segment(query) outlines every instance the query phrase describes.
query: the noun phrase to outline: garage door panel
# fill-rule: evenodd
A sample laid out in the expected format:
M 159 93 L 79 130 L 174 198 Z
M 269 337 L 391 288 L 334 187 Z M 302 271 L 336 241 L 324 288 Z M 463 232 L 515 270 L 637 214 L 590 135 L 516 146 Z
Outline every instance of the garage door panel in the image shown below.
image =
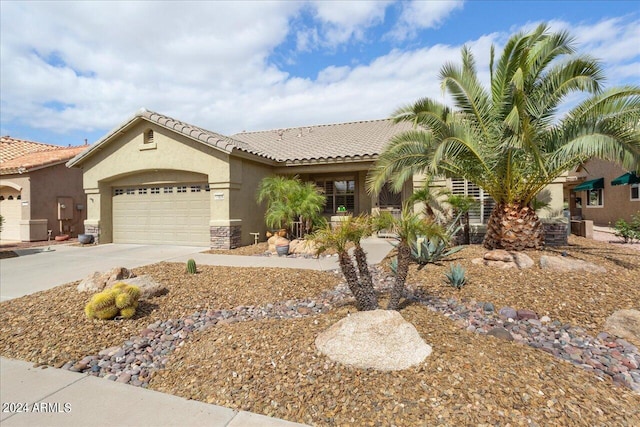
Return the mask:
M 209 192 L 203 191 L 191 191 L 192 186 L 199 186 L 204 189 L 205 184 L 183 184 L 173 187 L 136 187 L 136 192 L 128 191 L 128 188 L 114 188 L 113 203 L 113 223 L 114 243 L 175 244 L 205 246 L 210 245 L 209 228 L 210 211 Z

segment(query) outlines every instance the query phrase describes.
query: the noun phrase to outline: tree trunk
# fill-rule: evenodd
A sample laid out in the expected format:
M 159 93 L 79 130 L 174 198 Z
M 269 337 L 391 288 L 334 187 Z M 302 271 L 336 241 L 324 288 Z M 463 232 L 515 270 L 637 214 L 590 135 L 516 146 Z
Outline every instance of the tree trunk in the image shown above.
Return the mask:
M 407 242 L 400 242 L 397 248 L 397 258 L 398 262 L 394 286 L 391 291 L 390 298 L 387 307 L 388 310 L 397 310 L 404 290 L 410 262 L 411 258 L 411 250 Z
M 360 283 L 357 274 L 356 269 L 347 251 L 339 252 L 339 263 L 343 274 L 347 282 L 349 288 L 356 300 L 356 306 L 357 310 L 362 311 L 373 310 L 377 308 L 377 304 L 372 308 L 367 294 Z
M 355 244 L 354 253 L 359 272 L 360 282 L 366 302 L 367 310 L 374 310 L 378 308 L 377 296 L 374 289 L 373 282 L 370 270 L 369 271 L 366 254 L 360 244 Z
M 464 223 L 463 227 L 464 239 L 464 244 L 469 246 L 470 242 L 470 223 L 469 214 L 467 210 L 464 215 Z
M 544 245 L 544 232 L 541 221 L 532 207 L 523 205 L 522 203 L 501 203 L 496 205 L 490 216 L 487 226 L 487 232 L 485 236 L 483 244 L 486 249 L 503 249 L 513 251 L 520 251 L 528 249 L 541 249 Z

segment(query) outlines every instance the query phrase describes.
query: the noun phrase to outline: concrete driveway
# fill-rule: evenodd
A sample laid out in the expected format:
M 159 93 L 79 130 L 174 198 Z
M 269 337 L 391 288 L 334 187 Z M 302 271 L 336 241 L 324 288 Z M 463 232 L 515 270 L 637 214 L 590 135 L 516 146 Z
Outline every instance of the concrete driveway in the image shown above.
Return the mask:
M 0 301 L 8 300 L 81 279 L 95 271 L 103 271 L 115 267 L 121 267 L 131 268 L 163 261 L 177 261 L 193 254 L 198 253 L 207 249 L 202 247 L 120 244 L 105 244 L 96 246 L 51 246 L 51 251 L 46 251 L 47 247 L 30 248 L 14 250 L 21 256 L 0 260 Z

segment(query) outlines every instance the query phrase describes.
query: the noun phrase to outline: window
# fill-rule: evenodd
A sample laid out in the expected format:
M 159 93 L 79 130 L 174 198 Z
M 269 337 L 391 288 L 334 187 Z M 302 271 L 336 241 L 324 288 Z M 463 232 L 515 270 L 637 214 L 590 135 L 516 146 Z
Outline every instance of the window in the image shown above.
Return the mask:
M 603 205 L 603 189 L 593 189 L 587 191 L 587 206 L 592 207 L 602 207 Z
M 129 195 L 131 195 L 135 194 L 135 189 L 133 188 L 127 188 L 126 190 L 126 194 Z
M 145 136 L 144 143 L 147 144 L 152 144 L 154 141 L 154 134 L 153 130 L 149 130 L 145 132 Z
M 147 189 L 145 188 L 140 188 L 138 189 L 138 193 L 139 195 L 143 194 L 147 194 Z
M 630 189 L 631 197 L 630 196 L 631 200 L 633 200 L 640 201 L 640 183 L 634 183 L 636 184 L 632 184 Z
M 173 193 L 173 187 L 164 187 L 163 191 L 165 194 L 172 193 Z
M 201 186 L 199 185 L 192 185 L 191 187 L 190 185 L 190 190 L 192 193 L 195 192 L 201 192 Z
M 9 195 L 8 200 L 14 200 L 14 199 L 13 195 Z
M 355 209 L 355 180 L 351 179 L 345 179 L 343 180 L 327 180 L 315 181 L 316 186 L 323 190 L 326 197 L 326 202 L 324 210 L 324 213 L 335 213 L 340 206 L 344 206 L 348 212 L 353 212 Z
M 186 193 L 187 191 L 187 187 L 185 186 L 178 186 L 177 189 L 177 193 Z
M 151 188 L 150 191 L 151 194 L 160 194 L 160 188 L 158 187 L 153 187 L 155 188 Z
M 206 192 L 210 192 L 210 185 L 208 184 L 206 184 L 205 189 Z
M 469 217 L 470 223 L 479 223 L 486 224 L 495 205 L 495 201 L 480 188 L 476 185 L 463 179 L 458 178 L 454 178 L 451 180 L 452 184 L 452 194 L 466 196 L 474 198 L 478 202 L 469 212 Z
M 114 191 L 114 195 L 117 196 L 122 195 L 124 194 L 124 190 L 122 189 L 115 189 Z

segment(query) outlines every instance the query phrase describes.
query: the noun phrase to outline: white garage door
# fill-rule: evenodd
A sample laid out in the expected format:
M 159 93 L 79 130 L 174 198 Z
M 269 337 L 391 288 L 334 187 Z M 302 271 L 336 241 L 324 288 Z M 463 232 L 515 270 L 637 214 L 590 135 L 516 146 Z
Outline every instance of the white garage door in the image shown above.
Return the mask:
M 2 226 L 2 232 L 0 233 L 0 237 L 2 240 L 13 241 L 20 241 L 21 200 L 20 199 L 20 192 L 12 189 L 7 190 L 4 186 L 0 196 L 0 214 L 4 219 Z
M 197 246 L 210 246 L 209 222 L 210 218 L 209 193 L 207 185 L 202 183 L 161 186 L 135 186 L 113 188 L 113 243 L 166 244 Z

